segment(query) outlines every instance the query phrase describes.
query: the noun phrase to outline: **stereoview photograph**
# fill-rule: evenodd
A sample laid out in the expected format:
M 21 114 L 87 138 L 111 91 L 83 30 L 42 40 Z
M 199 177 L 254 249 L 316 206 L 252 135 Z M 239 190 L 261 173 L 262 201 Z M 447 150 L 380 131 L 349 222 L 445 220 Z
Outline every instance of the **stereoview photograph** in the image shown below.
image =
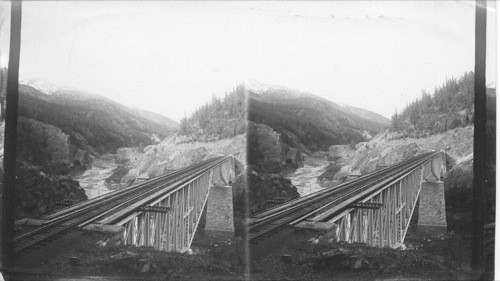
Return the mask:
M 494 280 L 496 137 L 496 1 L 1 1 L 0 6 L 0 56 L 1 208 L 0 280 Z

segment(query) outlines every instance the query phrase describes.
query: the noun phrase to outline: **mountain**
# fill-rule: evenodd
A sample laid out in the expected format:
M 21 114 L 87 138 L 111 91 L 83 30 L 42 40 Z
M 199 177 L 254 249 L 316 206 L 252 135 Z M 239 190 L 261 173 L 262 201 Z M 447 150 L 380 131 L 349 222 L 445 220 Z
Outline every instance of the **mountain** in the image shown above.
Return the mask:
M 131 111 L 135 114 L 155 123 L 162 124 L 166 126 L 171 128 L 178 129 L 180 125 L 175 121 L 169 118 L 159 114 L 153 112 L 138 108 L 132 106 Z
M 32 87 L 47 95 L 50 95 L 57 92 L 72 91 L 77 91 L 77 90 L 70 87 L 61 87 L 46 81 L 35 79 L 26 79 L 26 80 L 19 81 L 21 85 L 27 85 Z
M 342 144 L 354 144 L 368 139 L 390 125 L 390 121 L 381 115 L 362 109 L 350 106 L 338 104 L 312 94 L 278 86 L 266 86 L 262 84 L 256 84 L 251 83 L 248 87 L 248 120 L 255 123 L 267 125 L 280 134 L 284 143 L 293 148 L 300 148 L 301 144 L 311 151 L 327 150 L 331 145 Z
M 20 84 L 19 89 L 19 116 L 38 121 L 58 128 L 65 134 L 69 135 L 69 141 L 77 148 L 82 150 L 100 153 L 114 153 L 118 147 L 143 146 L 155 143 L 158 138 L 163 138 L 170 134 L 176 128 L 155 122 L 141 116 L 123 105 L 98 95 L 86 93 L 75 89 L 51 87 L 46 85 L 40 86 L 40 83 L 31 83 L 31 85 Z

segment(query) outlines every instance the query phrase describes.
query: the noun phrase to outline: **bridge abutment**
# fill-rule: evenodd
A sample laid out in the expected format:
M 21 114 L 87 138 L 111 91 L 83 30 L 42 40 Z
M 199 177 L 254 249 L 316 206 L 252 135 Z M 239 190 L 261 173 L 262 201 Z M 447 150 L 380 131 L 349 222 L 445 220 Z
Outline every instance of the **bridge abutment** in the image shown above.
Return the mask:
M 230 186 L 211 186 L 207 201 L 207 207 L 206 222 L 204 234 L 205 239 L 211 241 L 220 241 L 234 238 L 233 202 L 232 187 Z
M 444 181 L 426 181 L 422 183 L 420 194 L 418 214 L 418 231 L 431 234 L 437 234 L 446 233 L 447 229 L 444 188 Z

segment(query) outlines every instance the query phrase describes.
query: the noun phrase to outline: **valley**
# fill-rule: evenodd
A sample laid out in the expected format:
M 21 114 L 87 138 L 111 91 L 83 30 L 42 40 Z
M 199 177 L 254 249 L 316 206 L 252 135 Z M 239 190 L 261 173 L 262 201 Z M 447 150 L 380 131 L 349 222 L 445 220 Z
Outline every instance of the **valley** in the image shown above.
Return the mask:
M 285 175 L 285 178 L 290 179 L 292 183 L 296 188 L 301 197 L 318 191 L 323 188 L 318 181 L 318 177 L 323 174 L 325 170 L 328 166 L 328 162 L 325 158 L 307 157 L 302 163 L 303 166 L 300 167 L 292 173 Z

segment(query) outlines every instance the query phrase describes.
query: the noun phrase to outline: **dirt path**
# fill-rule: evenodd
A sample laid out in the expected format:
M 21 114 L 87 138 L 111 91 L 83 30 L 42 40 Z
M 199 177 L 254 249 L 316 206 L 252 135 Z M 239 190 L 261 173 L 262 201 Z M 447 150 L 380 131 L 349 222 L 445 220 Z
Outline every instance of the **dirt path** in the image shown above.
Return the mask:
M 320 185 L 317 181 L 318 176 L 320 176 L 328 165 L 328 161 L 323 158 L 308 158 L 303 162 L 304 166 L 299 168 L 292 174 L 285 177 L 291 180 L 293 185 L 297 187 L 297 191 L 298 191 L 301 197 L 318 191 L 322 189 Z
M 108 160 L 96 159 L 91 165 L 91 169 L 87 170 L 81 175 L 74 179 L 80 182 L 80 186 L 84 188 L 89 199 L 108 193 L 112 191 L 107 188 L 105 181 L 108 177 L 112 175 L 113 170 L 116 168 L 116 164 L 112 161 Z

